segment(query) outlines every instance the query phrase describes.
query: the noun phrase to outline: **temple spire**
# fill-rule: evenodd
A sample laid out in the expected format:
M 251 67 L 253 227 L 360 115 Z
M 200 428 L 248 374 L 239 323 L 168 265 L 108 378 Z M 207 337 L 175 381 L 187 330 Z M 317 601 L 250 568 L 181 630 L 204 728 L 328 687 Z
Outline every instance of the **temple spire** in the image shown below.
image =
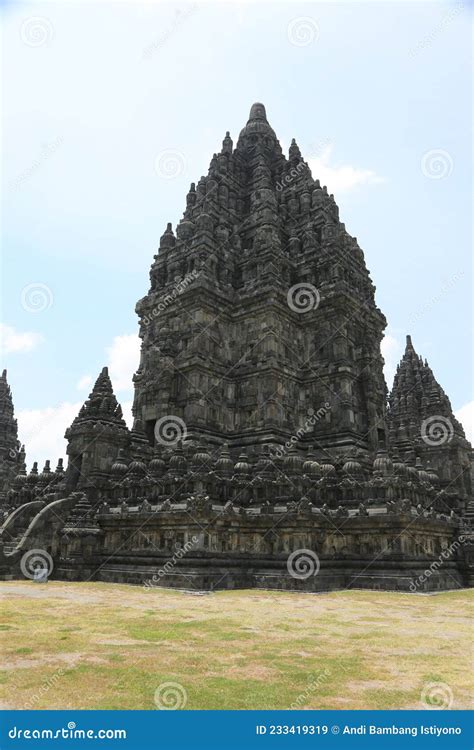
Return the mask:
M 232 154 L 233 146 L 233 142 L 230 136 L 230 132 L 228 130 L 222 144 L 222 153 L 227 154 Z
M 140 368 L 135 381 L 134 415 L 142 421 L 148 440 L 153 442 L 154 424 L 164 415 L 177 415 L 184 421 L 192 439 L 203 433 L 214 436 L 219 443 L 229 439 L 230 424 L 234 419 L 240 430 L 250 430 L 250 421 L 258 421 L 259 443 L 287 430 L 303 405 L 295 398 L 298 363 L 291 355 L 292 342 L 299 337 L 301 326 L 310 326 L 310 317 L 300 316 L 298 306 L 287 295 L 292 288 L 324 286 L 327 303 L 326 313 L 316 318 L 313 340 L 327 338 L 329 326 L 345 329 L 335 348 L 329 347 L 323 358 L 329 380 L 336 379 L 336 388 L 346 388 L 345 374 L 333 377 L 333 365 L 345 363 L 365 379 L 361 398 L 355 391 L 328 423 L 318 422 L 312 441 L 316 443 L 320 432 L 327 446 L 332 445 L 334 431 L 341 424 L 346 445 L 370 443 L 371 448 L 382 440 L 385 394 L 379 344 L 386 321 L 374 303 L 374 288 L 357 242 L 340 222 L 337 206 L 324 189 L 317 184 L 294 139 L 287 159 L 261 101 L 251 105 L 248 121 L 239 134 L 235 150 L 227 134 L 220 150 L 212 158 L 208 172 L 188 193 L 183 218 L 177 223 L 174 234 L 170 226 L 161 238 L 160 250 L 152 266 L 150 291 L 137 305 L 143 343 Z M 218 310 L 228 306 L 231 315 L 250 323 L 248 304 L 259 298 L 261 302 L 251 330 L 269 330 L 267 305 L 282 300 L 286 306 L 276 314 L 275 325 L 289 307 L 291 322 L 285 325 L 288 346 L 277 342 L 272 331 L 264 341 L 256 338 L 254 360 L 244 368 L 239 361 L 238 342 L 230 338 L 227 322 L 220 328 L 210 322 L 197 337 L 198 329 L 207 318 L 207 304 Z M 250 415 L 246 405 L 254 395 L 254 377 L 263 361 L 269 360 L 282 372 L 295 369 L 284 388 L 287 416 L 276 414 L 271 404 L 256 418 Z M 216 405 L 205 404 L 198 397 L 203 377 L 196 370 L 200 358 L 211 373 L 232 367 L 232 396 L 213 388 Z M 347 332 L 345 286 L 355 308 L 368 305 L 371 313 Z M 184 320 L 182 311 L 195 309 L 197 317 Z M 265 385 L 265 392 L 274 393 L 271 377 Z M 181 371 L 188 356 L 190 370 Z M 158 309 L 160 318 L 150 326 Z M 375 362 L 368 374 L 368 361 Z M 308 311 L 315 309 L 311 298 Z
M 88 398 L 81 408 L 78 415 L 72 424 L 71 428 L 80 422 L 89 421 L 103 421 L 112 422 L 118 425 L 125 427 L 125 422 L 123 419 L 122 409 L 115 396 L 108 371 L 108 367 L 104 366 L 101 371 Z
M 296 142 L 295 138 L 293 138 L 289 149 L 289 159 L 291 163 L 299 162 L 302 158 L 301 152 Z
M 160 239 L 160 250 L 164 250 L 169 249 L 175 247 L 176 239 L 173 232 L 171 222 L 168 222 L 166 229 L 164 233 Z
M 249 123 L 256 120 L 261 120 L 268 123 L 267 119 L 265 107 L 262 103 L 257 102 L 252 105 L 250 110 L 248 122 Z
M 11 390 L 7 380 L 7 370 L 4 369 L 0 378 L 0 497 L 6 490 L 13 479 L 18 473 L 24 461 L 24 453 L 21 455 L 21 446 L 18 440 L 18 430 L 17 421 L 14 416 L 14 408 Z
M 439 471 L 442 482 L 447 486 L 457 487 L 462 494 L 469 483 L 465 470 L 458 467 L 468 465 L 470 448 L 461 425 L 454 415 L 449 398 L 437 381 L 426 360 L 416 353 L 410 335 L 406 336 L 406 348 L 396 372 L 392 390 L 389 396 L 388 422 L 391 445 L 397 447 L 405 456 L 408 451 L 415 451 L 423 461 L 431 460 L 435 469 Z M 455 449 L 460 461 L 458 466 L 452 463 L 451 457 Z
M 126 448 L 129 443 L 129 431 L 123 418 L 122 409 L 115 396 L 107 367 L 103 367 L 88 398 L 65 434 L 68 445 L 67 451 L 69 459 L 66 474 L 66 485 L 69 492 L 87 486 L 89 481 L 97 481 L 106 474 L 111 465 L 111 456 L 116 456 L 120 448 Z

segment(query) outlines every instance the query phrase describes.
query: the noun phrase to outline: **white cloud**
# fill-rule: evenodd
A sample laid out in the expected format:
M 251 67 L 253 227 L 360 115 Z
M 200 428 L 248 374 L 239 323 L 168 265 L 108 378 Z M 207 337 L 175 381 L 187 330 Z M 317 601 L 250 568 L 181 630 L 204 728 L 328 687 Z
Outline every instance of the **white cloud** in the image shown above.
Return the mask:
M 465 431 L 466 437 L 473 445 L 474 443 L 474 401 L 470 401 L 458 409 L 455 413 L 455 417 L 460 421 L 463 426 Z
M 384 373 L 387 384 L 389 390 L 391 390 L 395 373 L 403 353 L 402 343 L 391 333 L 387 332 L 381 342 L 381 352 L 385 361 L 384 368 Z
M 334 166 L 329 164 L 332 156 L 333 144 L 328 144 L 322 150 L 320 156 L 308 160 L 313 177 L 320 180 L 321 185 L 326 185 L 329 193 L 339 194 L 343 192 L 348 191 L 362 185 L 380 184 L 386 179 L 378 175 L 372 170 L 359 168 L 349 165 Z
M 81 391 L 86 389 L 93 384 L 93 379 L 91 375 L 84 375 L 84 376 L 80 378 L 76 385 L 76 389 Z
M 4 324 L 0 324 L 0 335 L 1 347 L 4 353 L 14 353 L 27 352 L 32 350 L 44 340 L 44 338 L 41 334 L 34 332 L 19 332 L 14 328 Z
M 125 334 L 114 337 L 111 347 L 107 348 L 109 372 L 115 392 L 131 390 L 133 386 L 132 377 L 138 368 L 140 355 L 140 340 L 137 334 Z
M 33 461 L 38 460 L 40 471 L 46 459 L 50 459 L 53 468 L 55 468 L 57 459 L 61 457 L 66 461 L 66 442 L 64 438 L 65 430 L 69 427 L 76 416 L 82 404 L 81 402 L 75 403 L 63 402 L 57 406 L 40 409 L 30 409 L 20 410 L 17 414 L 20 441 L 25 444 L 28 464 L 30 468 Z

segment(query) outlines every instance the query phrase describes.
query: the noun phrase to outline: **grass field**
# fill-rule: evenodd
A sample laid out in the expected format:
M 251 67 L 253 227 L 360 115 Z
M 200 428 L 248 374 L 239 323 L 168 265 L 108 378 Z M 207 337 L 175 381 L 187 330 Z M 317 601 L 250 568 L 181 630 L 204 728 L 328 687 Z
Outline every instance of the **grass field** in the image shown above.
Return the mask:
M 167 590 L 95 583 L 0 582 L 2 598 L 0 634 L 2 638 L 0 684 L 3 708 L 156 709 L 155 695 L 158 688 L 158 705 L 185 707 L 189 709 L 391 709 L 424 707 L 420 697 L 428 685 L 441 683 L 452 697 L 452 708 L 471 708 L 472 592 L 466 590 L 429 596 L 361 591 L 347 591 L 318 595 L 257 591 L 220 592 L 199 596 Z

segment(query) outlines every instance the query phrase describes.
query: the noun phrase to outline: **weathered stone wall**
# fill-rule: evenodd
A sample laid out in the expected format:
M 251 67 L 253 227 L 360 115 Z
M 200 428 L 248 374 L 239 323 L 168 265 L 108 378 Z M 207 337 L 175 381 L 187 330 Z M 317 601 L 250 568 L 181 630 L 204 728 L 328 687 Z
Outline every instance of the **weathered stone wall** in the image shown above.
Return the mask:
M 216 507 L 203 514 L 198 509 L 192 514 L 178 507 L 169 512 L 142 513 L 138 509 L 127 512 L 111 512 L 99 515 L 95 535 L 74 537 L 74 530 L 64 529 L 55 570 L 56 576 L 73 580 L 88 578 L 155 586 L 169 586 L 188 589 L 237 588 L 261 587 L 304 591 L 320 591 L 344 588 L 371 588 L 424 591 L 458 588 L 464 584 L 458 565 L 458 555 L 461 545 L 457 524 L 445 520 L 404 514 L 392 515 L 382 510 L 369 516 L 327 516 L 313 512 L 300 516 L 294 513 L 259 513 L 257 509 L 250 515 L 239 513 L 228 514 L 224 506 Z M 301 575 L 291 565 L 292 557 L 302 563 Z

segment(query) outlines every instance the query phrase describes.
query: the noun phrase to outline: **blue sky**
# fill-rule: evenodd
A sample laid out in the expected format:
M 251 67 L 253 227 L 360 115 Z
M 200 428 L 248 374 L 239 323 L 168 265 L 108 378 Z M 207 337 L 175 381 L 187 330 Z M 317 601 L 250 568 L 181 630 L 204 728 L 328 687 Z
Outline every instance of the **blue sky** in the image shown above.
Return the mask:
M 416 350 L 426 357 L 468 430 L 472 424 L 471 287 L 471 130 L 470 30 L 472 10 L 467 2 L 278 3 L 238 4 L 108 2 L 4 3 L 2 7 L 3 42 L 3 123 L 2 218 L 4 358 L 29 459 L 64 456 L 61 432 L 72 419 L 102 366 L 109 363 L 118 398 L 128 407 L 131 399 L 131 375 L 137 363 L 135 302 L 148 290 L 148 270 L 166 222 L 180 220 L 189 183 L 200 179 L 228 129 L 235 142 L 253 101 L 261 101 L 285 151 L 294 136 L 314 173 L 334 194 L 348 231 L 357 236 L 377 289 L 376 300 L 390 322 L 384 349 L 388 377 L 403 350 L 405 333 L 411 332 Z M 166 163 L 174 176 L 163 174 Z

